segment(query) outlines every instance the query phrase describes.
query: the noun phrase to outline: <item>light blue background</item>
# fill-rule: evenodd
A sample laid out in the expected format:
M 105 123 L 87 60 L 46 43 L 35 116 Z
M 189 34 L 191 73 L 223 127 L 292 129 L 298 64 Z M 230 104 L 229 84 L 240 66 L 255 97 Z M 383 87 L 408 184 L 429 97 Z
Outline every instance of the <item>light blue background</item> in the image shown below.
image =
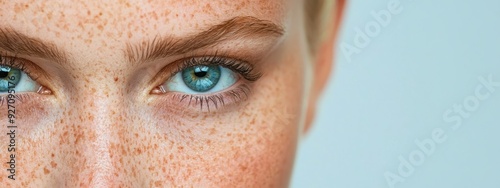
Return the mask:
M 333 75 L 320 103 L 318 115 L 314 127 L 301 143 L 298 153 L 291 186 L 297 188 L 307 187 L 362 188 L 390 187 L 383 174 L 388 171 L 398 174 L 399 155 L 408 159 L 411 152 L 419 149 L 413 141 L 430 138 L 433 130 L 440 128 L 445 131 L 447 139 L 444 143 L 436 145 L 435 151 L 424 159 L 422 166 L 416 166 L 412 175 L 404 177 L 404 181 L 393 186 L 399 188 L 427 188 L 431 187 L 468 188 L 500 188 L 500 87 L 487 99 L 480 102 L 479 108 L 463 121 L 462 126 L 456 130 L 451 129 L 452 124 L 443 120 L 443 114 L 455 104 L 462 104 L 467 97 L 474 96 L 475 88 L 481 84 L 477 77 L 492 75 L 495 81 L 500 82 L 500 1 L 496 0 L 475 1 L 471 0 L 400 0 L 403 11 L 397 15 L 393 15 L 390 23 L 382 28 L 378 36 L 372 37 L 371 43 L 358 54 L 354 54 L 349 62 L 340 49 L 337 49 Z M 369 12 L 387 9 L 387 4 L 390 0 L 353 0 L 348 2 L 347 10 L 338 44 L 345 43 L 353 45 L 356 27 L 362 28 L 375 19 Z

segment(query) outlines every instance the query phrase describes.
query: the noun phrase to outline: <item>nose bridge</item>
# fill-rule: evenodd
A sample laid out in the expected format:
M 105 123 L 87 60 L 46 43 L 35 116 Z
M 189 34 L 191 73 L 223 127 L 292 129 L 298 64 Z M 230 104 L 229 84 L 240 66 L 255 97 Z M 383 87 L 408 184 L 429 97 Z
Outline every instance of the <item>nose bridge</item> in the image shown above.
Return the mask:
M 108 83 L 113 83 L 113 77 L 105 77 L 92 84 L 84 83 L 80 83 L 77 87 L 78 91 L 76 97 L 71 100 L 74 101 L 72 108 L 77 110 L 80 130 L 74 130 L 84 135 L 76 148 L 82 157 L 77 157 L 75 162 L 83 163 L 79 169 L 73 172 L 78 178 L 80 182 L 85 181 L 82 185 L 88 185 L 88 187 L 108 187 L 115 184 L 112 175 L 116 173 L 116 167 L 113 166 L 113 160 L 111 148 L 111 143 L 119 141 L 119 138 L 116 133 L 121 131 L 124 121 L 120 117 L 125 111 L 123 100 L 125 101 L 122 87 L 118 85 Z
M 109 87 L 103 87 L 96 89 L 94 101 L 88 101 L 94 104 L 94 109 L 90 108 L 85 110 L 89 113 L 93 115 L 92 122 L 95 133 L 96 138 L 94 142 L 92 143 L 92 147 L 86 152 L 94 156 L 91 166 L 95 168 L 95 174 L 94 181 L 90 182 L 93 186 L 97 187 L 109 185 L 110 178 L 109 177 L 114 170 L 111 159 L 110 154 L 110 142 L 113 138 L 113 133 L 112 119 L 110 112 L 114 111 L 114 109 L 108 109 L 112 107 L 116 107 L 116 104 L 111 104 L 115 101 L 113 97 L 105 96 L 108 92 Z

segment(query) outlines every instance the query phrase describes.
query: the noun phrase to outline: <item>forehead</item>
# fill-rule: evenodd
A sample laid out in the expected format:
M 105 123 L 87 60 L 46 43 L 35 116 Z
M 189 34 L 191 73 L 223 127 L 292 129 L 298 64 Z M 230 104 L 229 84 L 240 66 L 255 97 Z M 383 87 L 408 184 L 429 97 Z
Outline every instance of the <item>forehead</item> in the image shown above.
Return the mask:
M 101 37 L 112 38 L 118 40 L 124 39 L 137 40 L 159 35 L 183 36 L 184 34 L 194 32 L 237 16 L 251 16 L 272 21 L 279 24 L 283 22 L 288 2 L 287 0 L 164 0 L 124 1 L 120 0 L 102 1 L 68 1 L 15 0 L 17 1 L 0 1 L 0 27 L 9 27 L 30 34 L 40 33 L 45 37 L 65 37 L 80 38 L 87 41 Z

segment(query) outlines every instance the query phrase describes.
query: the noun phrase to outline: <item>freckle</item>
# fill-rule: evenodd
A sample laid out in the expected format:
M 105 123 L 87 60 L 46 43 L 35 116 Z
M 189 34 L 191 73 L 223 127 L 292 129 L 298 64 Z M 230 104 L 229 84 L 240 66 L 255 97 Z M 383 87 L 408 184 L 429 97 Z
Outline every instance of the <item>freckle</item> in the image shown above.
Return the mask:
M 57 163 L 56 163 L 53 161 L 51 161 L 51 164 L 52 168 L 56 168 L 57 167 Z
M 45 168 L 44 168 L 43 171 L 44 169 L 44 174 L 47 174 L 51 172 L 47 169 Z
M 52 158 L 55 156 L 53 152 L 51 155 Z
M 155 184 L 156 187 L 162 187 L 163 183 L 160 181 L 156 181 Z
M 217 132 L 215 128 L 211 128 L 210 131 L 209 135 L 212 135 L 216 133 Z
M 204 11 L 205 13 L 209 13 L 213 12 L 213 9 L 210 4 L 207 4 L 205 7 Z
M 114 81 L 117 82 L 119 80 L 118 77 L 114 77 Z
M 126 151 L 123 145 L 121 147 L 121 153 L 122 155 L 126 155 L 127 152 Z
M 240 165 L 240 168 L 242 171 L 246 171 L 248 167 L 244 165 Z

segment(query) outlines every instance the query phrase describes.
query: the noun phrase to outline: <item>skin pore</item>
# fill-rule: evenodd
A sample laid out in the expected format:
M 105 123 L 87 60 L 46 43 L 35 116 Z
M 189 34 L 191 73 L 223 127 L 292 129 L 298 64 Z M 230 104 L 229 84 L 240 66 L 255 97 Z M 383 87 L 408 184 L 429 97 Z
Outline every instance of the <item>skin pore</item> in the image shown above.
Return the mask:
M 53 1 L 17 0 L 0 2 L 0 51 L 2 63 L 16 61 L 43 88 L 39 91 L 16 92 L 19 97 L 16 102 L 16 180 L 8 179 L 8 160 L 11 152 L 0 151 L 0 159 L 4 162 L 0 185 L 20 187 L 287 187 L 292 169 L 297 142 L 304 129 L 309 127 L 317 98 L 329 74 L 323 67 L 330 67 L 332 57 L 334 29 L 325 37 L 328 42 L 320 43 L 316 54 L 310 54 L 305 32 L 303 2 L 298 0 L 241 0 L 179 1 L 175 0 L 149 1 Z M 190 93 L 163 91 L 159 87 L 184 68 L 187 60 L 205 57 L 221 57 L 237 62 L 239 66 L 252 67 L 248 72 L 255 79 L 248 79 L 235 70 L 238 80 L 233 85 L 215 93 Z M 2 103 L 0 114 L 2 126 L 8 122 L 7 105 Z M 6 149 L 10 138 L 2 133 L 0 144 Z

